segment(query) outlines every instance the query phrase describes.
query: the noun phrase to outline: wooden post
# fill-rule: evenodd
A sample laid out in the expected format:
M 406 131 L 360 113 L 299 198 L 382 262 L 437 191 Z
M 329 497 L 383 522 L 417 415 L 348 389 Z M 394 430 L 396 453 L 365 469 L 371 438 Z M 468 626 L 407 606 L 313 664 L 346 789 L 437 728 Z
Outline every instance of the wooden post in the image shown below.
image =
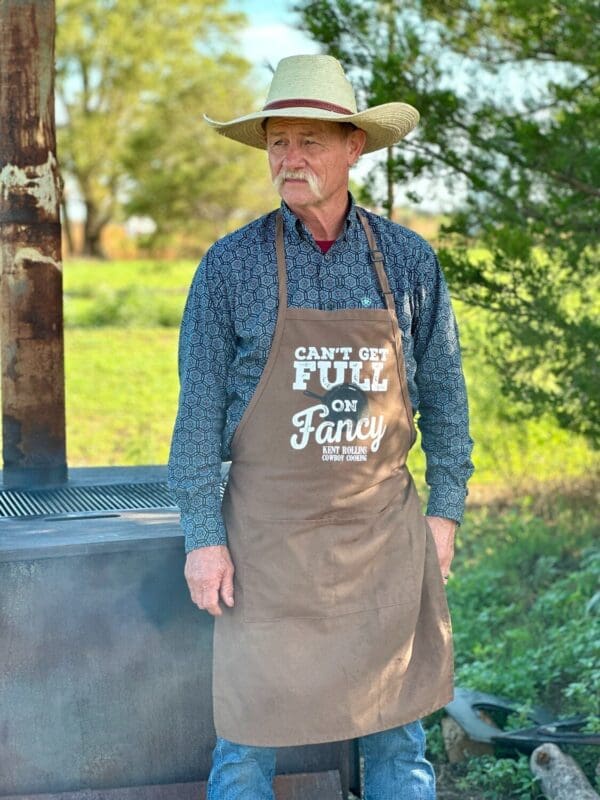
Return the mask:
M 54 0 L 0 0 L 0 205 L 1 331 L 3 452 L 5 485 L 25 485 L 63 482 L 67 476 L 64 389 L 61 240 L 59 211 L 61 186 L 57 162 L 54 108 L 54 57 L 55 15 Z

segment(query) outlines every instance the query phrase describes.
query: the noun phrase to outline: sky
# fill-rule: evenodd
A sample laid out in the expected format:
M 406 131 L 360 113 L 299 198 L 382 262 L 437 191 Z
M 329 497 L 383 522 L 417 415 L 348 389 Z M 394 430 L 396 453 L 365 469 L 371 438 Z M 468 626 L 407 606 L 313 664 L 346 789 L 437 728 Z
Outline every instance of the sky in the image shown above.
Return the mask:
M 249 19 L 249 28 L 241 35 L 241 42 L 246 58 L 256 65 L 267 81 L 269 73 L 265 63 L 268 59 L 274 67 L 281 58 L 290 55 L 318 52 L 318 46 L 296 27 L 295 15 L 290 10 L 291 0 L 228 0 L 231 9 L 243 11 Z
M 248 27 L 240 36 L 243 54 L 255 67 L 258 80 L 268 86 L 271 75 L 269 65 L 274 68 L 281 58 L 291 55 L 319 52 L 319 48 L 308 36 L 298 29 L 294 13 L 290 9 L 292 4 L 291 0 L 229 0 L 230 9 L 244 12 L 248 19 Z

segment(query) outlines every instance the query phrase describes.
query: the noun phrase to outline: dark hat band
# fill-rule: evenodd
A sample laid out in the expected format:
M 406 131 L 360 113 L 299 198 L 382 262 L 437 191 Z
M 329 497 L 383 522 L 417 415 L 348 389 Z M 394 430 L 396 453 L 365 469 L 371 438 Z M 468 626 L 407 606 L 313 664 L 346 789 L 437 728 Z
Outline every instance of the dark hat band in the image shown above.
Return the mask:
M 315 108 L 321 110 L 348 115 L 355 113 L 351 110 L 335 104 L 312 99 L 287 99 L 285 100 L 273 101 L 264 106 L 263 111 L 273 110 L 296 107 L 300 107 Z

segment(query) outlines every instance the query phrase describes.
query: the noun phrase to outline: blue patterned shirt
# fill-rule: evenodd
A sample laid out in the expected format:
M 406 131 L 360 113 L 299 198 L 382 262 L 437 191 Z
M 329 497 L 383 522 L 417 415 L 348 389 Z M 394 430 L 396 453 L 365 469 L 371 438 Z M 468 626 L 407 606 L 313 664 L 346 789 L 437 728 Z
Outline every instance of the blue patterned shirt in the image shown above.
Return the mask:
M 169 484 L 180 510 L 187 551 L 204 546 L 227 543 L 226 533 L 221 515 L 220 486 L 220 462 L 229 460 L 231 439 L 256 388 L 267 360 L 277 319 L 278 285 L 275 245 L 275 212 L 271 212 L 216 242 L 206 253 L 192 282 L 181 325 L 179 352 L 180 395 L 169 460 Z M 365 211 L 383 255 L 401 329 L 409 392 L 427 459 L 426 480 L 430 487 L 428 514 L 462 521 L 467 481 L 472 472 L 467 402 L 456 326 L 445 281 L 432 248 L 418 234 L 377 215 Z M 355 308 L 385 308 L 370 258 L 367 240 L 352 198 L 343 231 L 326 254 L 322 253 L 305 225 L 282 203 L 289 306 L 328 310 Z

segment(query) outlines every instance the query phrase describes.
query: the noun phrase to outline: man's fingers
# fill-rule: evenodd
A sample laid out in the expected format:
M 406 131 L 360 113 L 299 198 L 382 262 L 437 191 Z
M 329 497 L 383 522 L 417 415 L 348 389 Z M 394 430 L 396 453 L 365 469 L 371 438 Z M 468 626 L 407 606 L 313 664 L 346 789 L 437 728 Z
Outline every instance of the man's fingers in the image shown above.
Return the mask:
M 451 570 L 451 566 L 453 558 L 451 554 L 446 554 L 440 561 L 440 568 L 443 576 L 448 576 Z
M 221 585 L 220 594 L 223 601 L 228 607 L 233 607 L 234 603 L 233 580 L 233 567 L 229 570 L 227 570 L 223 577 Z
M 196 584 L 190 582 L 189 586 L 191 598 L 194 603 L 199 609 L 204 610 L 213 615 L 219 615 L 222 613 L 218 602 L 218 585 Z
M 199 607 L 205 610 L 213 616 L 218 616 L 222 614 L 222 611 L 219 605 L 219 598 L 217 586 L 204 587 L 200 596 L 201 603 L 200 601 Z

